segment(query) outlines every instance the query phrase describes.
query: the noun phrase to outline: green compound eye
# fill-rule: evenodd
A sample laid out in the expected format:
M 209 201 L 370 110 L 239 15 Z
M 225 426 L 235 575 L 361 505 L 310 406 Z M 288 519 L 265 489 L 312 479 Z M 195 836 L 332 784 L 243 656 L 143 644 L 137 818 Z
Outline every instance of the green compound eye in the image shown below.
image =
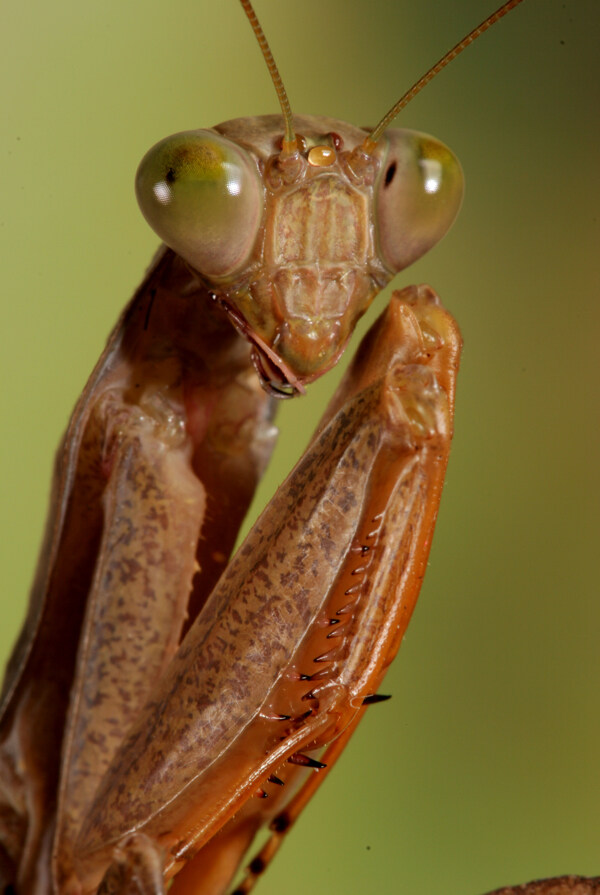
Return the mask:
M 375 191 L 375 215 L 378 246 L 381 258 L 390 271 L 396 273 L 418 259 L 445 235 L 459 211 L 464 189 L 462 170 L 457 159 L 445 145 L 432 137 L 413 131 L 392 129 L 385 132 L 381 142 L 382 164 Z
M 199 130 L 176 134 L 157 143 L 142 159 L 136 177 L 136 195 L 143 215 L 162 240 L 206 277 L 227 277 L 243 266 L 250 254 L 259 229 L 263 210 L 263 189 L 256 168 L 247 154 L 234 143 L 210 131 Z

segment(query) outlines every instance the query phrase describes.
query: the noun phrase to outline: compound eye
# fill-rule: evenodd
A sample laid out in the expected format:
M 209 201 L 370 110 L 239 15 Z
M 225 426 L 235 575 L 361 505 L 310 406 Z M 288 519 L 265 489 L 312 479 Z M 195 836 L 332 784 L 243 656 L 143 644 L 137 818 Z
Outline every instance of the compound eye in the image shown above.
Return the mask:
M 418 259 L 444 236 L 455 219 L 462 201 L 464 182 L 460 162 L 446 146 L 432 137 L 413 131 L 394 129 L 385 132 L 381 141 L 382 163 L 375 189 L 375 217 L 378 246 L 382 260 L 391 272 L 396 273 Z
M 142 159 L 136 177 L 136 195 L 144 217 L 163 241 L 206 277 L 227 277 L 241 269 L 250 255 L 259 229 L 263 210 L 263 190 L 257 169 L 249 155 L 236 144 L 211 131 L 199 130 L 176 134 L 157 143 Z

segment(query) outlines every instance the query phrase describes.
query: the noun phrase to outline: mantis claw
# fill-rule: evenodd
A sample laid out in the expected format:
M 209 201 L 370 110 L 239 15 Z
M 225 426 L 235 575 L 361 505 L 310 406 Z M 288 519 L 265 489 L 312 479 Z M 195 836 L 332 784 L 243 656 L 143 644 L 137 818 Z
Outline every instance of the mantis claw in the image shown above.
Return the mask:
M 319 429 L 305 455 L 253 529 L 181 645 L 155 693 L 105 775 L 78 841 L 79 875 L 90 879 L 110 842 L 126 843 L 134 832 L 143 832 L 165 850 L 167 878 L 196 852 L 205 867 L 209 858 L 202 848 L 228 820 L 237 849 L 236 825 L 251 829 L 280 813 L 286 789 L 274 799 L 246 801 L 272 775 L 283 782 L 303 768 L 325 770 L 329 762 L 313 754 L 355 724 L 365 700 L 374 693 L 401 639 L 416 600 L 430 545 L 435 513 L 430 495 L 439 496 L 451 435 L 450 415 L 460 339 L 451 319 L 429 292 L 411 290 L 397 296 L 370 332 L 329 409 L 327 426 Z M 244 701 L 245 725 L 233 738 L 219 720 L 239 711 L 240 699 Z M 310 693 L 292 670 L 313 661 L 325 667 L 310 680 Z M 421 323 L 437 332 L 437 349 L 425 351 Z M 129 798 L 142 779 L 146 798 L 139 808 Z M 333 647 L 324 617 L 339 620 L 343 610 Z M 173 764 L 166 744 L 175 738 L 179 744 L 179 760 Z M 245 670 L 249 655 L 253 656 L 251 678 Z M 295 719 L 281 732 L 284 717 Z M 353 589 L 353 603 L 348 604 L 347 590 Z M 306 713 L 306 697 L 314 703 Z

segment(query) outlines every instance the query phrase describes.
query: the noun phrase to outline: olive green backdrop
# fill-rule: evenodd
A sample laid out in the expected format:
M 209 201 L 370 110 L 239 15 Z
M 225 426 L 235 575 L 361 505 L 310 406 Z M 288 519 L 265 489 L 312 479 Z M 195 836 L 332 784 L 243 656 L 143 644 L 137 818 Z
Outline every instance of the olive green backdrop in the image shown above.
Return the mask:
M 528 0 L 445 71 L 404 113 L 400 124 L 433 133 L 453 147 L 464 165 L 468 190 L 460 219 L 443 243 L 396 282 L 428 281 L 460 321 L 465 340 L 453 451 L 427 578 L 412 626 L 384 687 L 394 699 L 371 710 L 342 761 L 301 821 L 258 890 L 264 895 L 385 893 L 475 895 L 501 884 L 570 871 L 600 874 L 600 776 L 598 772 L 600 667 L 598 347 L 599 339 L 599 76 L 600 8 L 597 0 Z M 137 211 L 132 184 L 137 162 L 152 143 L 169 133 L 237 117 L 277 111 L 275 96 L 247 22 L 235 0 L 153 0 L 86 2 L 32 0 L 4 9 L 2 68 L 2 194 L 1 409 L 2 416 L 1 649 L 5 655 L 21 620 L 43 524 L 54 450 L 78 394 L 120 309 L 137 284 L 157 242 Z M 256 0 L 295 110 L 373 124 L 404 89 L 495 6 L 493 0 L 319 0 Z M 261 497 L 263 502 L 290 469 L 332 386 L 333 373 L 302 399 L 282 407 L 280 447 Z

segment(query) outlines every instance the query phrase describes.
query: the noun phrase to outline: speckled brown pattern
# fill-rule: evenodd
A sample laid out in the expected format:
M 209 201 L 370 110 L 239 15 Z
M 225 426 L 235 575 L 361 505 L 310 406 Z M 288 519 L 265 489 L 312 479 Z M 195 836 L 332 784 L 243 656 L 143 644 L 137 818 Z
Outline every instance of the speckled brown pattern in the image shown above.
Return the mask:
M 325 744 L 356 715 L 365 696 L 374 690 L 398 645 L 416 600 L 427 556 L 451 433 L 449 414 L 459 343 L 454 326 L 429 289 L 411 289 L 395 300 L 372 334 L 335 402 L 342 405 L 274 498 L 222 578 L 172 662 L 155 695 L 106 775 L 78 842 L 78 876 L 94 879 L 94 869 L 108 860 L 112 845 L 141 829 L 170 853 L 167 870 L 190 858 L 271 774 L 286 779 L 285 760 Z M 243 823 L 252 826 L 251 815 L 272 814 L 281 799 L 270 797 L 268 809 L 251 799 Z M 438 367 L 445 390 L 432 371 Z

